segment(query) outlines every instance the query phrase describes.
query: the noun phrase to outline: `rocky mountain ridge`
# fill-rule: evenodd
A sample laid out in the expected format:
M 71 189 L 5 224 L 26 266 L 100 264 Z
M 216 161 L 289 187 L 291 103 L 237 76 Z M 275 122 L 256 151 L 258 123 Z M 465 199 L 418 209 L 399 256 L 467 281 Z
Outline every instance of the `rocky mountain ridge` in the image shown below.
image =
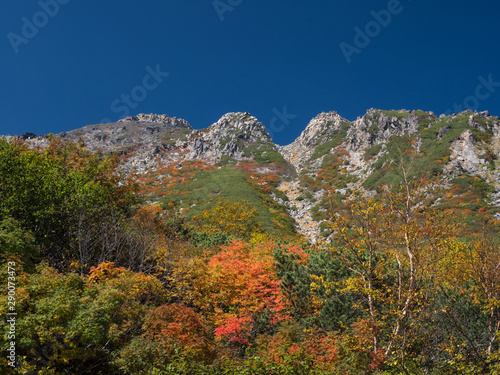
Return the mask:
M 482 157 L 489 153 L 491 163 L 500 154 L 500 119 L 495 116 L 490 116 L 488 112 L 478 112 L 466 111 L 459 114 L 438 117 L 431 112 L 401 110 L 397 111 L 383 111 L 370 108 L 365 115 L 351 122 L 339 116 L 337 112 L 322 113 L 310 122 L 302 134 L 292 144 L 279 148 L 287 160 L 299 169 L 319 162 L 320 157 L 336 148 L 343 148 L 348 154 L 344 156 L 349 170 L 367 170 L 387 151 L 390 141 L 396 137 L 414 136 L 413 147 L 417 152 L 424 151 L 423 140 L 419 132 L 427 132 L 426 138 L 447 147 L 450 151 L 449 162 L 443 169 L 447 173 L 460 170 L 490 178 L 498 183 L 494 173 L 482 173 L 486 171 L 493 171 L 497 169 L 494 162 L 487 168 L 487 160 Z M 378 151 L 372 155 L 366 155 L 367 150 L 379 145 Z M 328 146 L 325 152 L 314 153 L 317 147 Z M 453 133 L 452 140 L 442 138 L 448 133 L 447 137 Z
M 351 122 L 335 112 L 322 113 L 312 119 L 295 141 L 286 146 L 278 146 L 273 143 L 263 124 L 248 113 L 228 113 L 206 129 L 193 129 L 187 121 L 166 115 L 142 114 L 125 118 L 115 123 L 91 125 L 53 136 L 65 140 L 83 142 L 90 151 L 119 154 L 123 161 L 122 168 L 126 173 L 150 173 L 172 165 L 182 169 L 184 163 L 198 162 L 210 166 L 236 165 L 240 163 L 255 163 L 260 174 L 278 173 L 281 184 L 277 187 L 286 197 L 274 198 L 279 204 L 287 205 L 289 214 L 296 220 L 298 230 L 312 240 L 318 239 L 321 203 L 325 197 L 354 190 L 372 191 L 383 181 L 394 180 L 388 167 L 395 162 L 396 155 L 411 152 L 418 156 L 421 171 L 445 184 L 462 175 L 475 176 L 490 187 L 488 198 L 492 204 L 500 206 L 500 119 L 485 112 L 466 111 L 458 114 L 436 116 L 433 112 L 401 110 L 386 110 L 370 109 L 366 114 Z M 21 137 L 34 146 L 46 146 L 52 136 L 36 136 L 30 133 Z

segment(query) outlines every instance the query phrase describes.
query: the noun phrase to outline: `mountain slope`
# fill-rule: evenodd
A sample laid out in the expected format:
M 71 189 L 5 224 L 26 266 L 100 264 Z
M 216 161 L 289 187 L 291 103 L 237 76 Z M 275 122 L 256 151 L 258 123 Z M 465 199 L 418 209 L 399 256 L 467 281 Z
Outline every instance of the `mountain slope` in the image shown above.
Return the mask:
M 431 112 L 419 111 L 369 109 L 366 114 L 351 122 L 334 112 L 322 113 L 312 119 L 300 136 L 290 145 L 278 146 L 273 143 L 263 124 L 248 113 L 228 113 L 215 123 L 205 129 L 195 130 L 184 120 L 161 115 L 143 114 L 126 118 L 115 123 L 94 125 L 54 135 L 62 140 L 83 141 L 90 150 L 119 155 L 122 161 L 122 170 L 127 174 L 134 174 L 143 185 L 143 191 L 151 196 L 151 201 L 162 201 L 165 207 L 177 210 L 190 217 L 214 205 L 217 199 L 235 200 L 244 199 L 258 207 L 260 218 L 270 230 L 277 232 L 285 229 L 290 234 L 293 220 L 299 231 L 311 241 L 318 241 L 327 208 L 332 206 L 332 199 L 338 201 L 355 190 L 371 195 L 383 184 L 394 185 L 401 181 L 397 171 L 400 163 L 411 163 L 411 174 L 429 179 L 434 183 L 454 192 L 446 204 L 454 205 L 459 199 L 465 210 L 487 208 L 496 216 L 500 205 L 500 119 L 485 112 L 466 111 L 458 114 L 438 117 Z M 46 146 L 52 136 L 25 135 L 25 139 L 33 145 Z
M 352 191 L 360 191 L 371 194 L 382 184 L 393 186 L 402 180 L 398 171 L 401 163 L 411 165 L 411 175 L 427 178 L 435 184 L 454 192 L 440 204 L 462 209 L 466 213 L 488 208 L 492 215 L 498 215 L 500 188 L 500 178 L 498 156 L 500 152 L 500 122 L 498 117 L 490 116 L 487 112 L 475 113 L 468 111 L 458 114 L 437 117 L 432 112 L 414 111 L 386 111 L 371 109 L 363 116 L 348 124 L 335 113 L 323 114 L 312 120 L 306 129 L 296 141 L 283 149 L 288 159 L 295 164 L 299 172 L 298 182 L 302 189 L 308 193 L 300 198 L 308 201 L 308 208 L 314 219 L 320 222 L 326 219 L 325 214 L 340 199 Z M 296 206 L 295 198 L 290 196 L 290 207 Z M 292 150 L 300 150 L 295 158 Z M 315 239 L 315 235 L 310 234 L 308 238 Z M 297 221 L 302 219 L 295 214 Z

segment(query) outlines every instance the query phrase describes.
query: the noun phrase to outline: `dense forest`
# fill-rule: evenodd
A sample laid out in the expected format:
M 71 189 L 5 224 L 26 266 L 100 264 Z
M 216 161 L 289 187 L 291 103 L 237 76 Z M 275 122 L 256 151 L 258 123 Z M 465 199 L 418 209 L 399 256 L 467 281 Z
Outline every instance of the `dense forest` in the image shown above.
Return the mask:
M 500 276 L 499 221 L 493 217 L 486 206 L 468 207 L 467 215 L 454 204 L 443 203 L 452 196 L 425 175 L 412 173 L 412 155 L 406 155 L 392 172 L 398 175 L 397 183 L 377 185 L 378 194 L 331 195 L 325 202 L 325 240 L 312 245 L 292 230 L 279 231 L 259 220 L 258 208 L 250 201 L 219 198 L 194 216 L 182 216 L 169 201 L 152 202 L 143 192 L 139 180 L 119 174 L 119 157 L 89 152 L 83 144 L 52 140 L 47 148 L 32 148 L 18 139 L 0 142 L 0 268 L 4 290 L 0 297 L 0 309 L 4 317 L 15 310 L 15 325 L 7 318 L 1 322 L 2 371 L 19 374 L 462 374 L 500 374 Z M 15 361 L 7 358 L 14 341 Z

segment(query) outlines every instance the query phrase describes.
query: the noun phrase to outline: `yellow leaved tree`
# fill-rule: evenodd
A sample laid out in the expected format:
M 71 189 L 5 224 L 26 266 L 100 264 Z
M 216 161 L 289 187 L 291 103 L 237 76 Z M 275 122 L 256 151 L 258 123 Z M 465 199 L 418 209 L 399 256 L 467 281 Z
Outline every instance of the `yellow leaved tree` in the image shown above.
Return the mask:
M 330 252 L 349 269 L 352 276 L 343 281 L 343 292 L 357 296 L 360 300 L 357 307 L 369 318 L 366 322 L 366 329 L 371 335 L 371 349 L 397 364 L 407 374 L 406 363 L 409 348 L 418 341 L 420 323 L 430 309 L 435 280 L 444 259 L 449 251 L 457 228 L 444 211 L 432 208 L 432 198 L 438 194 L 437 187 L 424 179 L 410 177 L 405 165 L 401 166 L 402 181 L 398 189 L 385 188 L 375 199 L 360 196 L 348 199 L 339 211 L 331 213 L 330 227 L 332 231 Z
M 250 239 L 256 233 L 262 233 L 262 224 L 257 221 L 257 209 L 253 207 L 246 201 L 232 202 L 220 199 L 217 203 L 215 207 L 203 210 L 201 214 L 194 216 L 193 219 L 198 230 L 210 234 L 223 233 L 229 236 L 245 239 Z

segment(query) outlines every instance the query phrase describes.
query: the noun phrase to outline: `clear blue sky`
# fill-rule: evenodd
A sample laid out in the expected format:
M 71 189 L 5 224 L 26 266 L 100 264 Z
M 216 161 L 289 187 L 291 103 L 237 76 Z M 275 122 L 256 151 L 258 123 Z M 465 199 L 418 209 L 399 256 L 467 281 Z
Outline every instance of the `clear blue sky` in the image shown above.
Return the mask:
M 452 109 L 454 104 L 489 110 L 492 115 L 500 115 L 500 2 L 491 0 L 394 0 L 388 1 L 358 0 L 208 0 L 42 0 L 40 1 L 5 1 L 0 17 L 0 134 L 55 133 L 99 122 L 103 119 L 118 120 L 122 114 L 157 113 L 187 119 L 194 128 L 208 127 L 227 112 L 248 111 L 269 127 L 276 142 L 285 145 L 298 136 L 310 119 L 323 111 L 335 110 L 350 120 L 364 114 L 367 108 L 432 110 L 438 115 Z M 355 27 L 372 35 L 368 43 L 356 34 Z

